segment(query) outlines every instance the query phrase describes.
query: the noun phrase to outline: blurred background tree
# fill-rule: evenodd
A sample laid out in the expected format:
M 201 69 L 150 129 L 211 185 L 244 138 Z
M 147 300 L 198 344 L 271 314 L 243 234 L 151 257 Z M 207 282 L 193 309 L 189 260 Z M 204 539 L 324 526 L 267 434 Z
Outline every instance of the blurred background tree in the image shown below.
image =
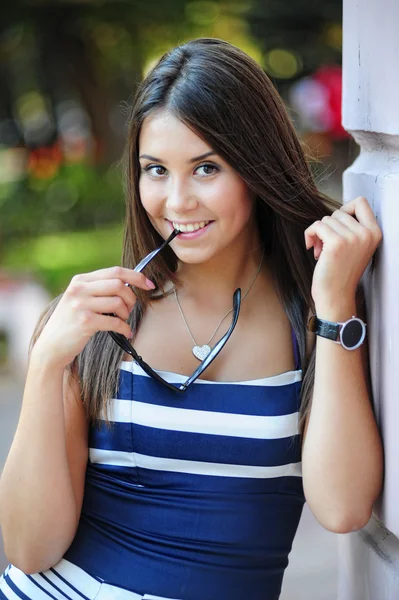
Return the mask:
M 199 0 L 125 0 L 96 1 L 92 0 L 32 0 L 0 6 L 0 260 L 3 266 L 14 271 L 24 270 L 38 274 L 52 294 L 61 291 L 74 273 L 120 262 L 122 221 L 124 208 L 121 159 L 125 138 L 128 111 L 137 83 L 160 56 L 172 46 L 194 37 L 218 37 L 232 42 L 253 56 L 269 74 L 285 100 L 298 130 L 313 151 L 332 160 L 334 143 L 349 144 L 340 124 L 341 0 L 325 0 L 321 5 L 310 5 L 304 0 L 252 0 L 211 1 Z

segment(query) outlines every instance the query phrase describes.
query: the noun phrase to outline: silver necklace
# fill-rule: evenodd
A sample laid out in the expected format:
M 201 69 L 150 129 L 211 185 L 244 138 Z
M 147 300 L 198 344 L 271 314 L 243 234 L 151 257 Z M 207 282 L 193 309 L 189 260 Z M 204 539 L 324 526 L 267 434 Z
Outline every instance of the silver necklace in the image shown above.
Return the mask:
M 188 332 L 194 344 L 192 351 L 193 355 L 200 361 L 204 360 L 207 357 L 211 350 L 210 344 L 222 323 L 226 318 L 233 310 L 232 308 L 223 316 L 217 325 L 211 336 L 207 342 L 203 346 L 198 345 L 188 325 L 187 321 L 185 317 L 178 297 L 176 287 L 173 290 L 181 316 Z M 248 288 L 243 295 L 242 300 L 246 297 L 253 286 L 261 269 L 263 261 L 265 251 L 263 251 L 260 262 L 256 273 L 253 279 Z

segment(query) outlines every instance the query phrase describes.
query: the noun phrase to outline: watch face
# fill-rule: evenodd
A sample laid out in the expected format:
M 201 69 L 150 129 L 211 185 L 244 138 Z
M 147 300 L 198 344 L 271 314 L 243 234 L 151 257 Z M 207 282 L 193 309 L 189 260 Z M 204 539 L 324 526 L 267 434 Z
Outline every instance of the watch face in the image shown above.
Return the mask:
M 349 348 L 353 348 L 360 344 L 364 335 L 364 329 L 362 324 L 358 319 L 353 319 L 348 322 L 344 326 L 341 331 L 341 339 L 343 346 Z

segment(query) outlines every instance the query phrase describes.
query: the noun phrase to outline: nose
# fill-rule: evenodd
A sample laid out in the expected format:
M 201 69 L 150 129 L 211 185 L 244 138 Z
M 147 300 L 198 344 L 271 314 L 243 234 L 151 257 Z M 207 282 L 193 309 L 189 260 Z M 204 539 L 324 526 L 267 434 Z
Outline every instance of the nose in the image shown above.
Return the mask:
M 172 215 L 181 215 L 196 209 L 199 203 L 198 199 L 189 185 L 186 182 L 176 179 L 170 182 L 167 191 L 166 206 L 168 214 Z

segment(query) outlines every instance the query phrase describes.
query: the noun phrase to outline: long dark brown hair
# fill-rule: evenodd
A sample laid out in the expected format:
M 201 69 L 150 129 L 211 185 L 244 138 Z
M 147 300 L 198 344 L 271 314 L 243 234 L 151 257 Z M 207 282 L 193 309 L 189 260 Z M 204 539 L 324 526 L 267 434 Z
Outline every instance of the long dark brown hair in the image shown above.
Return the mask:
M 320 220 L 337 208 L 336 203 L 322 194 L 316 187 L 302 147 L 281 99 L 270 80 L 255 61 L 238 48 L 222 40 L 202 38 L 190 41 L 171 50 L 162 57 L 138 88 L 129 119 L 129 131 L 126 149 L 126 175 L 125 179 L 126 213 L 123 247 L 122 265 L 132 269 L 141 258 L 160 244 L 161 238 L 151 224 L 140 202 L 139 183 L 138 139 L 144 119 L 156 111 L 168 110 L 194 131 L 231 165 L 255 194 L 258 224 L 276 280 L 279 294 L 298 339 L 303 371 L 301 426 L 309 409 L 313 387 L 315 362 L 314 353 L 306 356 L 306 325 L 308 314 L 314 307 L 311 295 L 312 279 L 315 263 L 312 252 L 305 249 L 304 230 L 316 220 Z M 102 410 L 115 395 L 118 384 L 118 369 L 124 353 L 105 332 L 97 332 L 71 366 L 71 373 L 79 378 L 83 402 L 90 419 L 96 420 Z M 176 282 L 177 258 L 169 247 L 165 252 L 150 264 L 145 274 L 157 285 L 154 292 L 162 297 L 166 281 Z M 149 300 L 148 296 L 138 290 L 138 301 L 131 317 L 132 328 L 136 331 Z M 37 326 L 31 347 L 59 300 L 59 296 L 50 305 Z

